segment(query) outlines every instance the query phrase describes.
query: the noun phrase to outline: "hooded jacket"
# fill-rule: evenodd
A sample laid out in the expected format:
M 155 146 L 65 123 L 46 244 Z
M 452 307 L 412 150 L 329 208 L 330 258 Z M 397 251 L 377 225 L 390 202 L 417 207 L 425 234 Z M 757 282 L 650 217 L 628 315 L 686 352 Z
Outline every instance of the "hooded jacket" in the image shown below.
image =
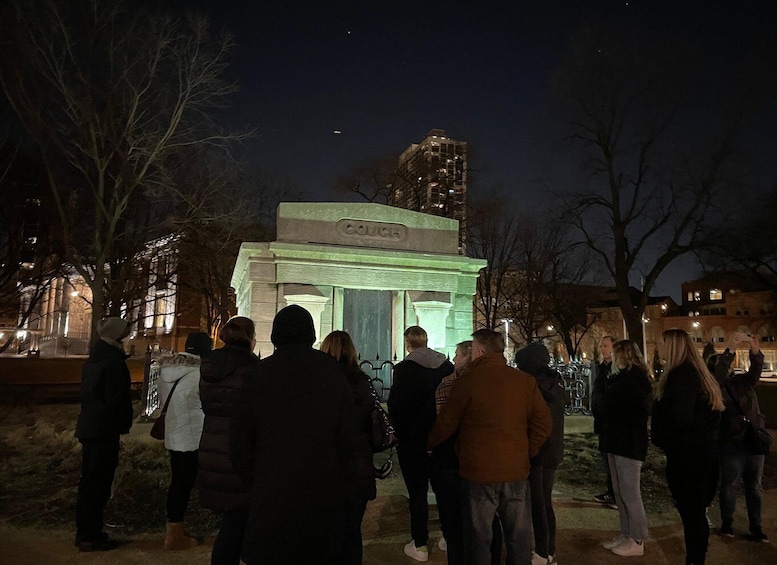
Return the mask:
M 219 511 L 227 511 L 248 506 L 249 489 L 234 470 L 230 457 L 229 445 L 231 420 L 245 395 L 247 384 L 257 378 L 258 357 L 246 346 L 227 346 L 213 351 L 209 357 L 202 362 L 200 370 L 201 377 L 199 387 L 204 420 L 198 455 L 198 477 L 200 488 L 200 502 L 203 507 Z
M 231 451 L 234 467 L 251 490 L 249 516 L 241 556 L 246 563 L 329 563 L 342 547 L 345 474 L 354 452 L 353 439 L 353 401 L 343 368 L 332 356 L 312 348 L 315 338 L 313 323 L 310 313 L 298 306 L 288 306 L 275 316 L 271 338 L 276 348 L 273 354 L 259 362 L 259 378 L 252 380 L 233 423 L 231 438 Z
M 181 452 L 194 451 L 198 450 L 202 433 L 204 418 L 199 391 L 200 369 L 200 357 L 189 353 L 181 353 L 161 356 L 158 360 L 160 367 L 160 378 L 166 385 L 167 392 L 164 398 L 160 398 L 160 406 L 164 406 L 171 389 L 173 394 L 170 400 L 165 420 L 165 436 L 164 441 L 166 449 Z
M 540 343 L 532 343 L 516 352 L 515 360 L 519 370 L 527 372 L 536 379 L 538 388 L 549 408 L 553 421 L 553 426 L 551 434 L 532 460 L 532 464 L 540 465 L 548 469 L 556 469 L 563 459 L 564 445 L 564 413 L 566 396 L 561 375 L 549 367 L 550 356 L 546 347 Z
M 443 378 L 453 373 L 454 368 L 444 355 L 425 346 L 414 350 L 407 355 L 404 360 L 395 366 L 392 385 L 387 403 L 389 413 L 397 435 L 401 449 L 415 449 L 425 452 L 427 438 L 436 417 L 435 392 Z
M 81 397 L 81 408 L 77 422 L 75 436 L 79 439 L 86 439 L 124 434 L 128 433 L 132 425 L 133 413 L 131 397 L 131 378 L 126 362 L 127 355 L 121 349 L 100 338 L 93 346 L 88 359 L 82 368 Z

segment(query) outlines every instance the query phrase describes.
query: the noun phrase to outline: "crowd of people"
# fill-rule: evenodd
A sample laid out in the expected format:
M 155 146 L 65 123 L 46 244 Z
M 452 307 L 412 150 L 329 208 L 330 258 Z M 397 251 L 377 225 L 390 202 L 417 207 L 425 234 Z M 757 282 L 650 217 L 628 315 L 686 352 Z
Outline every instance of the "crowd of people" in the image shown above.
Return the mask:
M 362 564 L 362 521 L 369 501 L 376 497 L 373 430 L 374 390 L 369 376 L 360 370 L 355 344 L 345 331 L 332 331 L 316 351 L 313 319 L 305 309 L 292 304 L 278 312 L 272 326 L 273 354 L 261 360 L 255 353 L 255 324 L 245 316 L 229 319 L 218 336 L 224 346 L 213 351 L 210 336 L 196 331 L 187 337 L 185 351 L 158 359 L 164 391 L 165 448 L 169 451 L 171 474 L 166 507 L 165 550 L 184 550 L 198 543 L 184 532 L 184 519 L 193 487 L 198 483 L 200 504 L 222 516 L 211 554 L 212 565 L 227 565 L 292 562 L 329 565 Z M 398 439 L 396 451 L 407 493 L 411 540 L 402 549 L 413 561 L 428 562 L 431 549 L 445 552 L 449 565 L 556 565 L 556 519 L 551 495 L 556 471 L 564 458 L 564 379 L 550 366 L 550 355 L 543 343 L 531 343 L 515 352 L 513 368 L 506 362 L 503 334 L 484 328 L 456 346 L 453 362 L 429 347 L 427 333 L 413 325 L 403 332 L 407 356 L 395 366 L 387 407 Z M 666 455 L 666 482 L 683 524 L 687 565 L 704 565 L 710 533 L 708 509 L 718 494 L 721 536 L 734 536 L 734 513 L 739 480 L 744 481 L 749 538 L 768 542 L 761 521 L 763 454 L 753 452 L 747 441 L 749 425 L 764 426 L 754 389 L 764 364 L 757 337 L 734 333 L 722 354 L 707 349 L 703 358 L 685 330 L 666 330 L 656 353 L 661 369 L 655 376 L 636 343 L 607 336 L 601 339 L 590 397 L 608 488 L 594 499 L 618 509 L 619 532 L 601 546 L 621 557 L 643 556 L 650 531 L 641 495 L 640 476 L 650 440 Z M 130 380 L 121 341 L 128 333 L 129 323 L 119 318 L 105 318 L 97 326 L 99 336 L 83 369 L 81 410 L 75 432 L 84 453 L 76 512 L 76 545 L 80 551 L 107 551 L 117 544 L 103 532 L 103 515 L 118 462 L 120 435 L 128 433 L 132 422 Z M 442 535 L 435 549 L 429 546 L 429 486 L 435 494 Z M 733 371 L 736 350 L 749 349 L 749 371 Z

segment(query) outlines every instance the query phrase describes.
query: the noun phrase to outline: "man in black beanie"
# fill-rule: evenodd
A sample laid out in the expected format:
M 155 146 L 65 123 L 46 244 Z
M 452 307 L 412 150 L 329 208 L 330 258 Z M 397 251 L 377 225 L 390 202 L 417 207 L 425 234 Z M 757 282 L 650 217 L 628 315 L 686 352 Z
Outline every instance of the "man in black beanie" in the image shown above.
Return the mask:
M 303 307 L 292 305 L 281 310 L 274 319 L 271 339 L 276 348 L 275 353 L 259 362 L 258 378 L 249 383 L 244 405 L 233 421 L 230 442 L 233 466 L 244 482 L 252 486 L 248 521 L 241 558 L 248 565 L 263 563 L 292 563 L 341 564 L 339 553 L 342 549 L 344 496 L 343 485 L 344 467 L 352 451 L 353 401 L 342 366 L 332 356 L 311 348 L 316 338 L 312 317 Z
M 81 552 L 105 551 L 115 548 L 118 544 L 103 531 L 103 513 L 110 496 L 115 471 L 118 465 L 120 435 L 129 433 L 133 417 L 131 398 L 131 378 L 126 362 L 126 356 L 121 340 L 129 334 L 129 321 L 116 317 L 108 317 L 98 322 L 97 331 L 100 338 L 92 347 L 89 357 L 82 370 L 81 394 L 81 410 L 78 417 L 75 435 L 82 445 L 82 472 L 78 488 L 76 512 L 76 545 Z

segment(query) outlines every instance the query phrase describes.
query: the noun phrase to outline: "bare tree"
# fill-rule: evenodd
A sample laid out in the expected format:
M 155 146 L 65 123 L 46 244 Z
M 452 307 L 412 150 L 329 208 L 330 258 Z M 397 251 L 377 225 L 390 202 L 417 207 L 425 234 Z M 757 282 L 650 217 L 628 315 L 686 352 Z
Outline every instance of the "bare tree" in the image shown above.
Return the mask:
M 173 188 L 177 156 L 199 146 L 226 148 L 237 136 L 221 131 L 213 122 L 213 113 L 236 88 L 222 79 L 231 40 L 228 36 L 213 38 L 206 20 L 195 17 L 179 19 L 146 13 L 122 1 L 92 0 L 34 0 L 20 3 L 3 22 L 3 33 L 10 41 L 0 72 L 4 94 L 42 154 L 47 179 L 62 225 L 62 239 L 68 259 L 91 288 L 93 297 L 93 326 L 105 313 L 120 311 L 119 293 L 111 293 L 111 285 L 121 278 L 123 265 L 142 249 L 140 241 L 152 239 L 164 216 L 162 208 L 149 205 L 175 198 Z
M 612 278 L 630 338 L 641 344 L 642 329 L 641 318 L 657 278 L 670 263 L 699 245 L 703 222 L 712 201 L 727 182 L 736 130 L 730 123 L 711 123 L 714 132 L 705 132 L 704 142 L 695 139 L 684 147 L 683 111 L 692 68 L 683 65 L 685 51 L 669 44 L 653 46 L 637 34 L 610 33 L 600 29 L 589 29 L 577 37 L 572 56 L 556 77 L 565 107 L 570 110 L 568 144 L 578 151 L 586 177 L 581 179 L 586 186 L 567 195 L 568 219 L 581 236 L 581 242 L 592 251 Z M 639 285 L 641 291 L 636 301 L 629 292 L 629 287 Z M 695 129 L 693 135 L 698 137 L 701 130 Z
M 357 164 L 345 174 L 338 178 L 332 190 L 337 193 L 350 193 L 355 194 L 366 201 L 386 204 L 389 192 L 396 181 L 398 156 L 394 153 L 384 156 L 367 160 Z

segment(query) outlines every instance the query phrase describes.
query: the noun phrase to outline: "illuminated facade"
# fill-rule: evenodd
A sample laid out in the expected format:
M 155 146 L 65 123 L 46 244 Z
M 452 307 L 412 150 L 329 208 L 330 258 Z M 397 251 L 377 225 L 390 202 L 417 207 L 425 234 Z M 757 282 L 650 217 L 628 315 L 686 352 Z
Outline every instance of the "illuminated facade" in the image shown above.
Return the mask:
M 388 194 L 388 205 L 458 220 L 463 235 L 466 224 L 467 180 L 467 142 L 454 140 L 446 136 L 444 130 L 433 128 L 420 143 L 411 145 L 400 155 L 395 182 Z
M 263 357 L 274 351 L 270 339 L 272 322 L 276 313 L 287 305 L 298 304 L 310 312 L 314 321 L 317 339 L 316 346 L 332 330 L 348 330 L 363 358 L 387 360 L 404 356 L 403 332 L 410 325 L 421 325 L 429 334 L 429 347 L 453 356 L 455 344 L 469 338 L 473 330 L 473 300 L 478 272 L 486 262 L 458 255 L 458 223 L 453 220 L 376 204 L 328 203 L 283 203 L 279 206 L 277 240 L 269 243 L 243 243 L 232 278 L 239 314 L 252 318 L 257 325 L 257 348 Z

